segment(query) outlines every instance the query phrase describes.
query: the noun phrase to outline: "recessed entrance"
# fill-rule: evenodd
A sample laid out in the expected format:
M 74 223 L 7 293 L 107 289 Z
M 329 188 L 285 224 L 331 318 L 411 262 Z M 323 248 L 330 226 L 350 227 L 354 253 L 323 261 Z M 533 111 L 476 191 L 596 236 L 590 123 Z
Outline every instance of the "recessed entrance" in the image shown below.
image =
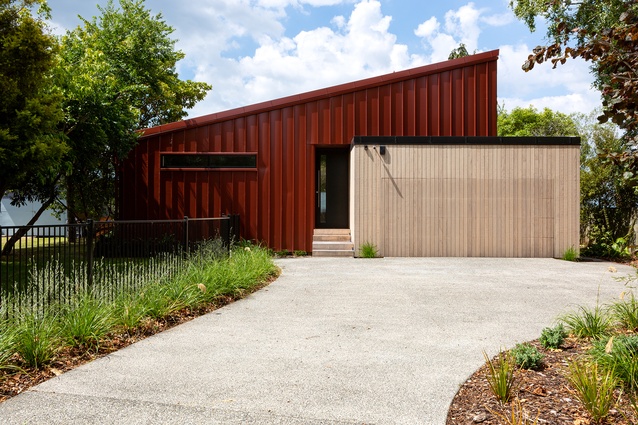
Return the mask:
M 349 159 L 350 153 L 348 149 L 317 149 L 316 156 L 316 219 L 315 228 L 332 228 L 336 229 L 349 227 Z

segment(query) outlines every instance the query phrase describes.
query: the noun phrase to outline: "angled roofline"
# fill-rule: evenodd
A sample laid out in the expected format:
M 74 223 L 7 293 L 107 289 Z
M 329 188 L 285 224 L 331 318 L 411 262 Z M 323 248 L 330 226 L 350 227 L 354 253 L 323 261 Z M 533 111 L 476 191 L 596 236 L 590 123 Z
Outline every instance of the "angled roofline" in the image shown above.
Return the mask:
M 400 71 L 343 84 L 268 101 L 220 112 L 161 125 L 145 129 L 139 131 L 141 139 L 178 130 L 195 128 L 214 123 L 256 114 L 343 94 L 401 81 L 411 78 L 419 77 L 497 60 L 499 55 L 499 50 L 490 51 L 455 59 Z

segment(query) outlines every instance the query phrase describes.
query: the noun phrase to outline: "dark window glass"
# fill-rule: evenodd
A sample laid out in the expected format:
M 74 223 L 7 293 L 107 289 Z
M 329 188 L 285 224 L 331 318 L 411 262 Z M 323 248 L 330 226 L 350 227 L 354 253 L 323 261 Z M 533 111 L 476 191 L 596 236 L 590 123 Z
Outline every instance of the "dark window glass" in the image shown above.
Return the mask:
M 162 154 L 161 159 L 161 167 L 164 168 L 256 168 L 256 154 L 251 154 L 225 155 L 223 154 L 205 155 L 199 154 Z

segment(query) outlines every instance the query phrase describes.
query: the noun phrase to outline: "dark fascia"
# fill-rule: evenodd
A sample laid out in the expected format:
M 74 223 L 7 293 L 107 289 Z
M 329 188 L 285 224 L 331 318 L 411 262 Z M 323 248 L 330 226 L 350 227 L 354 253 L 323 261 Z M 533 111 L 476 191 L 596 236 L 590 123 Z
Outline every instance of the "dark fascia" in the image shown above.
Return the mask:
M 352 145 L 540 145 L 569 145 L 580 146 L 581 142 L 579 137 L 497 137 L 475 136 L 355 136 L 352 141 Z

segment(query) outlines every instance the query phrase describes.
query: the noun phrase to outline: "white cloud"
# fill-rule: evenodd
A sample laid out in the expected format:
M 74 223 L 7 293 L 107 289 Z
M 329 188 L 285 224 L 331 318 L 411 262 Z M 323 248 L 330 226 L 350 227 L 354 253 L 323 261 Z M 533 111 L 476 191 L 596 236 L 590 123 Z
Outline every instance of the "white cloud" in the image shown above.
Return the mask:
M 425 60 L 422 56 L 409 54 L 408 47 L 397 42 L 397 37 L 389 31 L 392 17 L 383 15 L 380 2 L 376 0 L 361 0 L 355 6 L 349 17 L 336 17 L 332 19 L 333 27 L 323 27 L 301 32 L 291 37 L 264 34 L 258 41 L 259 45 L 252 56 L 247 56 L 237 59 L 223 58 L 224 67 L 231 69 L 233 88 L 229 87 L 225 79 L 224 87 L 215 88 L 206 100 L 197 106 L 192 115 L 244 105 L 382 74 L 424 64 Z M 211 62 L 205 65 L 200 62 L 198 78 L 213 82 L 220 77 L 219 72 L 225 72 L 218 64 Z M 242 98 L 236 96 L 243 92 Z
M 593 79 L 586 62 L 578 60 L 571 60 L 553 70 L 551 63 L 537 65 L 530 72 L 524 72 L 521 67 L 532 49 L 525 45 L 512 46 L 505 45 L 500 47 L 500 57 L 498 65 L 498 94 L 500 102 L 504 102 L 507 109 L 519 106 L 526 107 L 533 103 L 539 109 L 547 107 L 567 113 L 572 112 L 581 112 L 588 113 L 600 104 L 600 93 L 592 88 Z

